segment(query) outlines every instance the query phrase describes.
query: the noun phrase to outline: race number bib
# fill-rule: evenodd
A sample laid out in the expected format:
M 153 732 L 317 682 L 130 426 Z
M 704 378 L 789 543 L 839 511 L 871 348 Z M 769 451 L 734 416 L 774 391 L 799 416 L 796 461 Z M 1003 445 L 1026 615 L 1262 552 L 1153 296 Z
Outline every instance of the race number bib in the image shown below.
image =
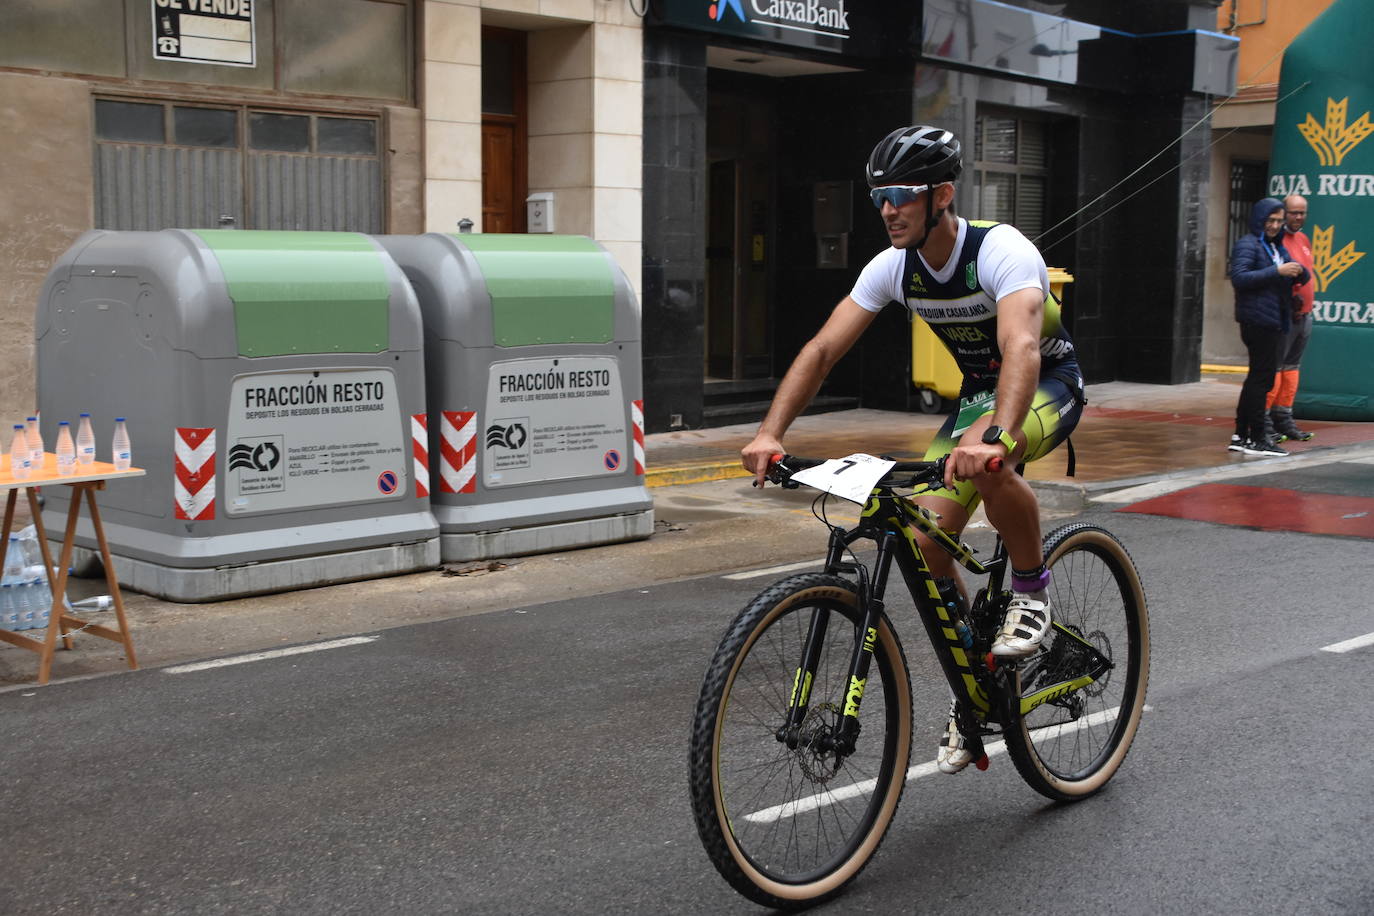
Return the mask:
M 876 483 L 894 466 L 895 462 L 860 453 L 851 455 L 841 459 L 833 459 L 815 467 L 806 469 L 793 475 L 792 480 L 862 505 L 866 502 Z

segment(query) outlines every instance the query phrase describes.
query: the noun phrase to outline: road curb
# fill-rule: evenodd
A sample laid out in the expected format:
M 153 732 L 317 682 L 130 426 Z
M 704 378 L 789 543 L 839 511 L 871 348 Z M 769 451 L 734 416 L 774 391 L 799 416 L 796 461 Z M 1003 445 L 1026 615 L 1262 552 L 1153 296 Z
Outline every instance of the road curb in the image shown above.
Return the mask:
M 746 477 L 751 475 L 736 459 L 687 465 L 678 465 L 646 469 L 645 484 L 648 488 L 698 483 Z

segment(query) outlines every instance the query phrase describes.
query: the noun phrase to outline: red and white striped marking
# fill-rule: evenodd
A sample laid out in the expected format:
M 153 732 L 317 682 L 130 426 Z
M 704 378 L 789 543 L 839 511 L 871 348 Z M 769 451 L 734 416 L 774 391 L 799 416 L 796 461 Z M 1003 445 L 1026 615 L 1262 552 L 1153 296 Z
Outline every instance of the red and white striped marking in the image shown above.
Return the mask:
M 645 449 L 643 403 L 642 399 L 631 401 L 631 411 L 633 431 L 634 470 L 636 475 L 645 475 Z
M 195 521 L 215 519 L 216 436 L 214 428 L 176 428 L 174 439 L 175 464 L 174 477 L 175 518 Z
M 440 491 L 447 493 L 476 493 L 476 464 L 477 432 L 476 411 L 443 411 L 440 435 L 441 460 L 440 473 Z
M 411 416 L 411 424 L 414 477 L 416 484 L 416 496 L 422 498 L 429 496 L 429 478 L 427 414 L 422 413 Z

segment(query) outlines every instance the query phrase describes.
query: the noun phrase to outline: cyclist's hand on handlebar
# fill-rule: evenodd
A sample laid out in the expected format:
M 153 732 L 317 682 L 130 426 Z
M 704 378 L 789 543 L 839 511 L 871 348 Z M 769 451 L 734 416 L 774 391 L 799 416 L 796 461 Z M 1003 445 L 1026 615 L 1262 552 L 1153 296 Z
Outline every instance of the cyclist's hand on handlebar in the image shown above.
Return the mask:
M 766 476 L 770 466 L 777 457 L 786 453 L 781 443 L 775 436 L 760 434 L 741 451 L 743 466 L 755 475 L 754 486 L 761 487 L 765 484 Z
M 1006 454 L 1006 448 L 999 443 L 989 444 L 979 442 L 968 445 L 959 445 L 950 452 L 945 468 L 945 486 L 952 489 L 955 482 L 971 479 L 983 473 L 998 473 L 1006 467 L 1010 461 L 1010 456 Z

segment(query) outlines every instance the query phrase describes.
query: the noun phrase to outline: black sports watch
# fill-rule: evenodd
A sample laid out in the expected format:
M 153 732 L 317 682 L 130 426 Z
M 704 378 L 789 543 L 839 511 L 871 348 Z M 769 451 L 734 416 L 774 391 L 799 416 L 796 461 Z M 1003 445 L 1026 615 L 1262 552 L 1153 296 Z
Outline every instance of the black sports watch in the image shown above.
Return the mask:
M 982 443 L 991 445 L 999 442 L 1005 446 L 1008 456 L 1015 450 L 1017 443 L 1010 433 L 1001 427 L 994 424 L 987 427 L 982 436 Z

